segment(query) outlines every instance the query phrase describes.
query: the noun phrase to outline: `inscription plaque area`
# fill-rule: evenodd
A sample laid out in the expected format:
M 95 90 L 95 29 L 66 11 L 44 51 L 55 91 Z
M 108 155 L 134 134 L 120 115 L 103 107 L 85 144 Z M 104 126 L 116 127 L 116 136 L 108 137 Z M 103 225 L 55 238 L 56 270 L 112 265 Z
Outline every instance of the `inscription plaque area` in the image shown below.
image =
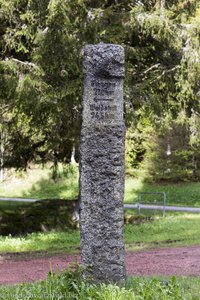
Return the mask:
M 105 44 L 101 43 L 97 45 L 87 45 L 84 50 L 84 62 L 83 66 L 84 80 L 83 112 L 80 145 L 80 198 L 81 202 L 80 217 L 81 245 L 81 255 L 83 268 L 85 277 L 96 283 L 105 282 L 105 283 L 112 282 L 123 283 L 125 279 L 125 260 L 123 236 L 123 231 L 124 213 L 123 209 L 125 165 L 124 158 L 125 128 L 123 118 L 123 89 L 124 67 L 124 50 L 120 45 Z

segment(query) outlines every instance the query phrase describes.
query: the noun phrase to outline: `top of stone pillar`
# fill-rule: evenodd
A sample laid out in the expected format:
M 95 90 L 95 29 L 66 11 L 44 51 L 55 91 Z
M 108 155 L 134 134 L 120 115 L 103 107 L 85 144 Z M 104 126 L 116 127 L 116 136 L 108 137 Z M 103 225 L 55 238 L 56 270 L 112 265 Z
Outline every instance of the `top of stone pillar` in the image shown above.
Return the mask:
M 100 43 L 96 45 L 86 45 L 84 49 L 84 56 L 85 58 L 83 67 L 83 71 L 85 76 L 95 76 L 101 78 L 124 78 L 125 71 L 124 68 L 124 49 L 122 46 L 113 44 Z
M 119 45 L 101 43 L 96 45 L 87 45 L 84 49 L 84 61 L 83 65 L 84 79 L 83 111 L 83 126 L 103 126 L 118 125 L 123 123 L 123 80 L 125 71 L 124 70 L 124 48 Z

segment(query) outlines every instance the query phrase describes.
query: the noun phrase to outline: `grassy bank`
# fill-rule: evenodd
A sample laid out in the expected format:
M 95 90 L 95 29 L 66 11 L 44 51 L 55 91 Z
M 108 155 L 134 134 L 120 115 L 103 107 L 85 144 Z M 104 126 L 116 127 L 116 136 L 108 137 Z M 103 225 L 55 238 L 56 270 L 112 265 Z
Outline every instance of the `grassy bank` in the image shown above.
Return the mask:
M 134 225 L 129 224 L 125 226 L 125 236 L 126 250 L 140 250 L 153 248 L 168 247 L 183 246 L 194 245 L 199 244 L 200 238 L 200 228 L 199 230 L 200 214 L 182 214 L 180 215 L 168 216 L 165 218 L 161 217 L 152 222 L 133 226 Z
M 138 225 L 133 225 L 129 224 L 125 225 L 125 238 L 126 250 L 131 251 L 162 247 L 185 246 L 198 244 L 200 239 L 200 229 L 199 225 L 200 221 L 200 215 L 184 214 L 182 215 L 172 216 L 168 216 L 165 218 L 158 218 L 151 222 Z M 0 253 L 13 252 L 22 252 L 47 251 L 50 253 L 59 252 L 63 252 L 71 254 L 75 254 L 79 252 L 80 237 L 78 229 L 77 231 L 60 232 L 38 233 L 29 234 L 25 236 L 13 237 L 12 236 L 0 237 Z
M 71 300 L 75 299 L 112 300 L 141 300 L 146 299 L 181 300 L 191 300 L 199 299 L 200 287 L 200 279 L 196 278 L 129 278 L 126 283 L 126 288 L 121 288 L 112 285 L 90 286 L 83 282 L 79 274 L 67 271 L 61 275 L 50 274 L 46 280 L 42 282 L 33 284 L 23 284 L 11 287 L 6 287 L 0 286 L 0 294 L 2 300 L 24 299 L 41 300 L 67 299 Z M 185 246 L 199 244 L 200 236 L 200 214 L 168 214 L 165 218 L 155 216 L 152 222 L 142 223 L 138 225 L 126 224 L 124 237 L 127 251 L 131 251 L 164 247 Z M 0 184 L 0 197 L 24 197 L 44 199 L 62 198 L 69 199 L 73 199 L 77 197 L 78 193 L 78 171 L 77 166 L 68 170 L 60 170 L 56 181 L 52 179 L 52 173 L 50 169 L 39 169 L 35 168 L 31 170 L 26 174 L 15 175 L 13 178 Z M 80 235 L 78 230 L 70 230 L 66 232 L 57 232 L 35 233 L 17 237 L 8 236 L 4 237 L 0 236 L 0 253 L 19 252 L 36 252 L 61 253 L 78 254 L 80 245 Z M 126 177 L 125 202 L 137 202 L 137 197 L 139 192 L 167 192 L 167 204 L 200 206 L 200 183 L 163 184 L 158 185 L 145 183 L 141 178 Z M 151 195 L 143 199 L 143 202 L 161 204 L 163 199 L 157 195 Z M 25 205 L 22 203 L 0 202 L 1 208 L 8 209 L 14 209 L 16 205 Z
M 167 200 L 166 204 L 169 205 L 192 206 L 200 207 L 200 183 L 196 182 L 192 182 L 170 183 L 160 183 L 158 184 L 145 182 L 141 177 L 135 178 L 131 177 L 127 177 L 125 187 L 125 202 L 130 202 L 136 203 L 138 199 L 138 193 L 147 192 L 166 192 L 166 200 Z M 158 195 L 153 194 L 151 195 L 142 195 L 142 203 L 155 204 L 163 204 L 163 195 Z
M 115 285 L 108 284 L 110 285 L 101 284 L 100 286 L 90 285 L 83 281 L 81 272 L 67 271 L 60 275 L 50 274 L 49 275 L 46 280 L 39 283 L 23 284 L 11 287 L 0 286 L 1 300 L 19 300 L 23 299 L 42 300 L 42 299 L 49 300 L 71 300 L 75 299 L 84 300 L 148 300 L 154 299 L 171 300 L 185 300 L 198 299 L 199 293 L 200 280 L 195 278 L 181 278 L 176 279 L 175 277 L 162 279 L 158 278 L 129 278 L 126 283 L 125 287 L 121 288 Z
M 78 197 L 78 165 L 64 167 L 60 164 L 56 180 L 52 180 L 52 169 L 50 165 L 43 168 L 36 166 L 34 166 L 25 173 L 22 172 L 18 173 L 13 173 L 9 179 L 2 183 L 0 183 L 0 197 L 20 197 L 25 198 L 48 199 L 73 199 Z M 137 203 L 138 193 L 145 192 L 166 192 L 167 196 L 167 205 L 200 206 L 200 183 L 196 182 L 174 183 L 166 184 L 168 183 L 152 184 L 145 182 L 142 175 L 138 171 L 134 175 L 134 177 L 127 176 L 125 184 L 125 202 Z M 142 199 L 142 203 L 161 204 L 163 203 L 163 199 L 162 195 L 145 195 Z M 0 205 L 8 205 L 4 203 L 0 202 Z M 10 205 L 14 204 L 7 204 Z
M 45 167 L 37 166 L 33 166 L 25 172 L 13 172 L 4 182 L 0 183 L 0 197 L 16 197 L 23 198 L 46 199 L 73 199 L 77 197 L 78 193 L 78 165 L 71 166 L 69 165 L 64 168 L 61 164 L 57 172 L 57 177 L 53 179 L 53 171 L 51 165 L 46 165 Z
M 158 247 L 166 247 L 180 245 L 194 245 L 199 243 L 200 237 L 200 231 L 199 226 L 200 218 L 200 214 L 182 214 L 168 213 L 166 218 L 156 216 L 153 222 L 146 223 L 138 225 L 125 225 L 125 241 L 127 250 L 147 249 Z M 45 199 L 61 198 L 72 199 L 77 197 L 78 193 L 78 165 L 70 166 L 66 169 L 61 166 L 60 167 L 56 181 L 52 179 L 52 170 L 48 167 L 43 169 L 35 167 L 29 170 L 28 173 L 16 174 L 9 180 L 0 184 L 0 196 L 13 197 L 25 197 Z M 77 253 L 79 250 L 79 231 L 70 231 L 67 232 L 33 233 L 23 237 L 15 237 L 9 236 L 0 238 L 0 252 L 36 251 L 40 251 Z M 137 201 L 138 192 L 154 192 L 165 191 L 167 194 L 167 204 L 193 205 L 200 206 L 200 183 L 168 184 L 156 185 L 144 183 L 141 176 L 137 178 L 127 177 L 126 179 L 125 202 L 133 202 Z M 15 208 L 15 205 L 19 206 L 24 204 L 0 201 L 0 208 L 11 210 Z M 163 199 L 155 198 L 159 195 L 150 195 L 151 199 L 144 199 L 144 202 L 152 203 L 161 204 Z
M 50 253 L 57 253 L 64 252 L 70 254 L 75 254 L 79 252 L 80 238 L 80 234 L 78 230 L 74 231 L 62 232 L 37 233 L 28 234 L 25 236 L 14 237 L 10 236 L 0 236 L 0 253 L 19 252 L 26 252 L 47 251 Z

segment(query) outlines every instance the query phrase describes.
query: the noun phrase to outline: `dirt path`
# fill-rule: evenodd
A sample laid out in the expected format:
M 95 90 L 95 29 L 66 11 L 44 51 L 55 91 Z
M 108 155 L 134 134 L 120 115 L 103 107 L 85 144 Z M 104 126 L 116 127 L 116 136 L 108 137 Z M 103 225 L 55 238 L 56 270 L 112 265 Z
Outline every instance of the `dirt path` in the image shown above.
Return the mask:
M 130 275 L 175 275 L 200 276 L 200 246 L 194 246 L 190 247 L 183 247 L 160 249 L 136 252 L 130 252 L 126 254 L 126 259 L 127 273 Z M 17 254 L 7 255 L 9 254 L 0 256 L 0 284 L 11 284 L 36 281 L 45 278 L 50 270 L 58 271 L 67 268 L 73 262 L 80 262 L 80 257 L 78 256 L 61 255 L 47 256 L 34 256 Z

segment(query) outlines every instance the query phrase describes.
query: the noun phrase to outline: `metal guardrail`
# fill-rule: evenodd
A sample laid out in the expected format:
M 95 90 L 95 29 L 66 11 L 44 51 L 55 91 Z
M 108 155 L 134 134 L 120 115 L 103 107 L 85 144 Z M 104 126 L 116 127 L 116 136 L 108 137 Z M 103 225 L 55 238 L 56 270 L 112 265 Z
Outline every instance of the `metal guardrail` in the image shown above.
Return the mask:
M 174 211 L 179 212 L 177 211 L 183 212 L 200 213 L 200 207 L 192 207 L 174 206 L 167 206 L 166 204 L 165 211 Z M 149 210 L 163 210 L 163 206 L 159 205 L 150 205 L 140 204 L 141 208 Z M 129 209 L 136 209 L 138 208 L 138 204 L 124 204 L 124 208 Z
M 144 209 L 144 205 L 142 205 L 142 195 L 156 194 L 160 194 L 163 195 L 163 217 L 165 217 L 166 209 L 166 192 L 140 192 L 138 195 L 138 214 L 140 214 L 142 206 Z
M 33 199 L 19 198 L 0 198 L 0 201 L 6 201 L 21 202 L 30 202 L 30 203 L 38 201 L 38 199 Z

